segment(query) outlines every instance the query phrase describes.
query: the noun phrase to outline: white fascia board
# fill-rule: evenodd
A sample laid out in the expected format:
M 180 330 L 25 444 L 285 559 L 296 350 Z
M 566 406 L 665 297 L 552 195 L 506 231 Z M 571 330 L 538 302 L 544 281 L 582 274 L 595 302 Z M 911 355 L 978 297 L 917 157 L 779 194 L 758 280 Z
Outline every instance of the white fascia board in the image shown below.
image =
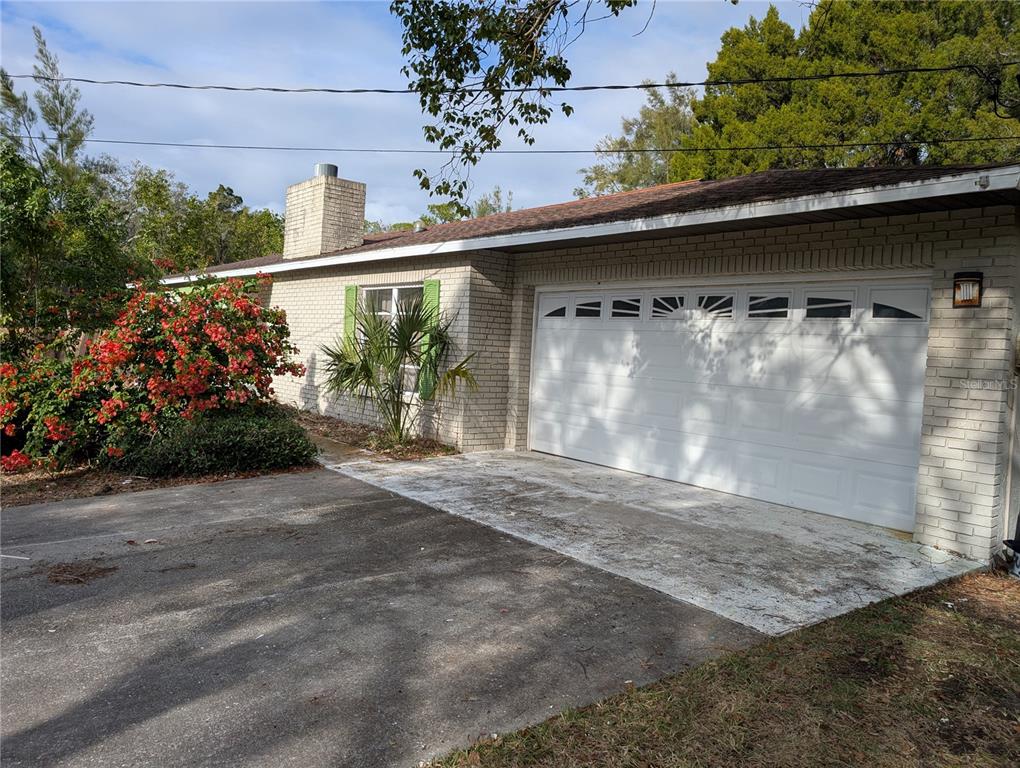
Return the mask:
M 645 233 L 728 221 L 749 220 L 767 217 L 801 214 L 979 192 L 1020 190 L 1020 164 L 1000 168 L 970 171 L 951 176 L 879 187 L 870 187 L 777 200 L 756 202 L 690 212 L 595 224 L 377 249 L 314 259 L 286 261 L 262 267 L 218 270 L 202 276 L 181 276 L 166 278 L 161 282 L 167 285 L 183 284 L 213 277 L 219 278 L 251 276 L 261 273 L 278 273 L 387 260 L 502 249 L 527 245 L 551 244 L 556 242 Z

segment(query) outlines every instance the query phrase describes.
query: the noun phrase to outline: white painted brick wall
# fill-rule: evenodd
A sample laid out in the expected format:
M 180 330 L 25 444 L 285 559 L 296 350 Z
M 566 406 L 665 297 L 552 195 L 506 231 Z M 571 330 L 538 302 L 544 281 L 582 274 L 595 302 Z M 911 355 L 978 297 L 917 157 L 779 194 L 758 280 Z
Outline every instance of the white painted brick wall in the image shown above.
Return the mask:
M 766 228 L 512 254 L 485 253 L 363 266 L 279 274 L 270 300 L 287 310 L 295 343 L 301 348 L 310 371 L 304 382 L 277 382 L 280 397 L 304 407 L 352 418 L 373 417 L 322 393 L 319 345 L 333 340 L 343 327 L 343 286 L 352 282 L 362 286 L 418 283 L 427 278 L 440 278 L 442 310 L 456 316 L 454 331 L 462 354 L 473 353 L 481 390 L 440 406 L 440 422 L 425 429 L 465 450 L 526 447 L 533 306 L 536 288 L 551 285 L 731 276 L 895 269 L 932 272 L 933 299 L 915 533 L 918 540 L 984 560 L 996 550 L 1011 513 L 1007 508 L 1008 449 L 1014 409 L 1013 343 L 1020 324 L 1017 307 L 1020 236 L 1015 207 L 1001 207 Z M 951 309 L 951 274 L 961 268 L 985 273 L 986 301 L 977 311 Z M 975 388 L 974 381 L 1002 380 L 1000 389 Z
M 1001 207 L 918 214 L 659 239 L 633 243 L 564 248 L 515 255 L 510 339 L 506 447 L 520 449 L 527 447 L 528 394 L 535 288 L 552 285 L 681 279 L 705 277 L 914 268 L 932 272 L 933 301 L 915 532 L 917 540 L 983 560 L 993 555 L 1017 510 L 1007 510 L 1006 485 L 1010 431 L 1014 406 L 1013 348 L 1020 322 L 1017 309 L 1020 237 L 1015 207 Z M 960 269 L 984 271 L 987 298 L 979 310 L 953 310 L 951 304 L 952 274 Z M 974 381 L 999 380 L 999 389 L 975 389 Z

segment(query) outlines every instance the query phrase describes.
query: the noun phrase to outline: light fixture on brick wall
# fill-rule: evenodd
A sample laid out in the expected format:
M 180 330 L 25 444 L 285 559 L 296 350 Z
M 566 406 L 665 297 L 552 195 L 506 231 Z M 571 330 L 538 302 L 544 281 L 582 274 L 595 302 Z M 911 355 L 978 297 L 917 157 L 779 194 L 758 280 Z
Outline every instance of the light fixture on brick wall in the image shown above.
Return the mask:
M 983 282 L 983 272 L 959 272 L 954 274 L 953 308 L 967 308 L 980 307 L 982 302 Z

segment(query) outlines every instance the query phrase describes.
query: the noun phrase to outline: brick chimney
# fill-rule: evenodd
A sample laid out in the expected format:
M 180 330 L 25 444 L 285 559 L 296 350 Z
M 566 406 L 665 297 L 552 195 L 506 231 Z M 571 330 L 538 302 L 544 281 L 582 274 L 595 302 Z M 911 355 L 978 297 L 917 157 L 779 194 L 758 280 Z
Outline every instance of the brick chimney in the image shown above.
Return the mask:
M 298 259 L 362 245 L 364 237 L 364 223 L 366 188 L 364 183 L 338 178 L 338 167 L 331 164 L 316 164 L 314 177 L 288 187 L 286 196 L 285 229 L 283 259 Z

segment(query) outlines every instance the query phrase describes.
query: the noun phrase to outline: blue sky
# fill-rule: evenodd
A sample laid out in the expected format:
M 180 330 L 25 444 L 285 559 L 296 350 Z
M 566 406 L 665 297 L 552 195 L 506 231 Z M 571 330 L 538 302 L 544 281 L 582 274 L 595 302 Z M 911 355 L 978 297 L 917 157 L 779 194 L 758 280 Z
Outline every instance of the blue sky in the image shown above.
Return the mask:
M 244 85 L 406 87 L 401 74 L 400 31 L 384 2 L 73 2 L 6 2 L 2 6 L 0 62 L 11 73 L 30 72 L 34 50 L 31 25 L 40 26 L 65 75 L 105 79 L 153 80 Z M 95 116 L 94 138 L 216 143 L 361 147 L 425 147 L 421 131 L 423 120 L 414 95 L 287 95 L 155 90 L 82 85 L 83 103 Z M 368 183 L 368 217 L 389 222 L 414 219 L 430 201 L 410 173 L 418 165 L 439 162 L 435 156 L 261 152 L 236 150 L 89 146 L 90 154 L 105 152 L 126 163 L 136 161 L 172 170 L 181 181 L 203 194 L 224 182 L 251 205 L 282 210 L 285 186 L 308 177 L 315 162 L 337 162 L 343 176 Z M 593 25 L 569 51 L 574 84 L 637 82 L 676 71 L 682 80 L 701 80 L 725 30 L 765 14 L 768 4 L 757 2 L 659 0 L 651 23 L 641 36 L 650 4 L 644 1 L 621 17 Z M 488 156 L 471 174 L 477 192 L 498 185 L 513 191 L 515 208 L 571 200 L 580 167 L 591 161 L 585 156 L 509 156 Z M 618 132 L 621 116 L 635 114 L 644 99 L 639 92 L 572 94 L 573 117 L 558 116 L 536 131 L 538 148 L 590 148 L 605 134 Z M 780 14 L 797 28 L 806 20 L 808 10 L 797 2 L 779 2 Z

